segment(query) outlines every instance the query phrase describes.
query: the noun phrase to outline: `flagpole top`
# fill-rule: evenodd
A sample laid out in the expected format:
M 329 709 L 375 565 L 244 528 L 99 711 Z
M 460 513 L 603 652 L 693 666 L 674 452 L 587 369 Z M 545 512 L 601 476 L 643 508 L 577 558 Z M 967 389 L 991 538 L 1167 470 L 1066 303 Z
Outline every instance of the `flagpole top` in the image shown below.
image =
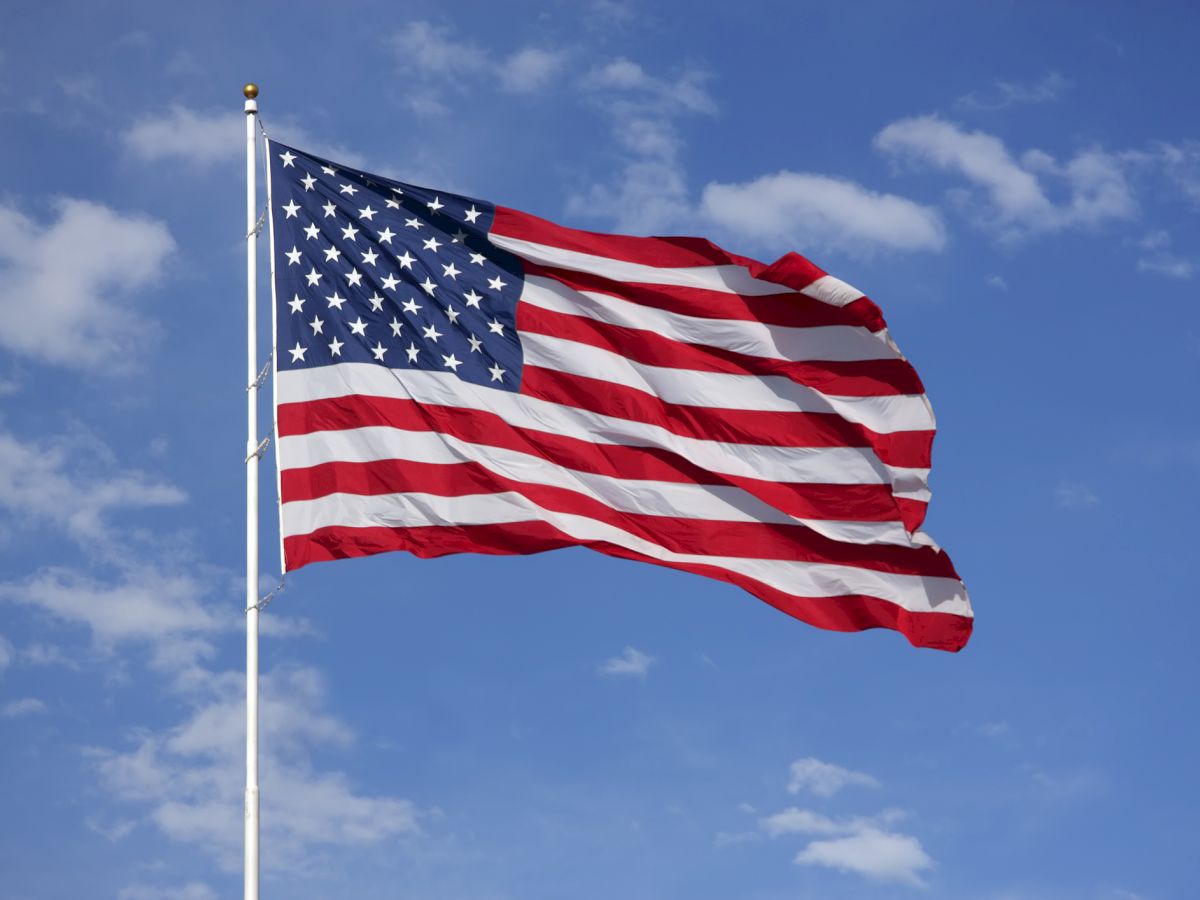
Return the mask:
M 259 95 L 259 87 L 254 83 L 246 83 L 243 88 L 243 95 L 249 100 L 254 100 Z

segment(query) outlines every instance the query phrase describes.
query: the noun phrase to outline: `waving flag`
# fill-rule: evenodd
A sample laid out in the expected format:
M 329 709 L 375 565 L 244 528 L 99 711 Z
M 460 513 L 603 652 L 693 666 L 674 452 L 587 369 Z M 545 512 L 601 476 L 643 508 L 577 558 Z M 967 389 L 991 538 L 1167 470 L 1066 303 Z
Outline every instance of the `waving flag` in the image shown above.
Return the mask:
M 354 170 L 269 141 L 272 248 L 275 293 L 276 411 L 282 537 L 287 571 L 318 561 L 404 549 L 424 558 L 459 552 L 525 554 L 574 545 L 724 580 L 815 626 L 844 631 L 883 627 L 899 630 L 915 645 L 957 651 L 970 636 L 973 613 L 950 559 L 922 532 L 934 421 L 919 378 L 891 341 L 878 308 L 854 289 L 793 253 L 769 265 L 733 255 L 701 239 L 628 237 L 572 230 L 515 210 Z

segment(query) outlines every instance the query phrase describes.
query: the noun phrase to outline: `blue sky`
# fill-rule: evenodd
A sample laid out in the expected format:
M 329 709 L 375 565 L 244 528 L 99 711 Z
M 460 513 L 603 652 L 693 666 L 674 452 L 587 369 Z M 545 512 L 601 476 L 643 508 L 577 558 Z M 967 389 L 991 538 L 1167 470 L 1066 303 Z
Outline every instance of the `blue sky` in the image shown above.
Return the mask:
M 1196 605 L 1191 565 L 1200 446 L 1193 396 L 1200 360 L 1196 319 L 1200 20 L 1191 4 L 795 3 L 697 4 L 578 0 L 558 3 L 150 4 L 25 6 L 7 13 L 0 45 L 0 865 L 5 897 L 203 900 L 240 894 L 242 714 L 243 186 L 241 83 L 259 81 L 264 123 L 275 137 L 352 165 L 521 208 L 580 228 L 703 235 L 763 260 L 794 248 L 873 297 L 923 378 L 940 420 L 928 529 L 951 553 L 976 603 L 976 636 L 961 655 L 914 650 L 896 633 L 834 634 L 806 627 L 725 584 L 574 550 L 521 559 L 384 557 L 313 566 L 295 575 L 264 616 L 264 896 L 395 898 L 965 898 L 969 900 L 1162 900 L 1193 895 L 1197 879 Z M 269 492 L 264 490 L 264 590 L 278 569 Z

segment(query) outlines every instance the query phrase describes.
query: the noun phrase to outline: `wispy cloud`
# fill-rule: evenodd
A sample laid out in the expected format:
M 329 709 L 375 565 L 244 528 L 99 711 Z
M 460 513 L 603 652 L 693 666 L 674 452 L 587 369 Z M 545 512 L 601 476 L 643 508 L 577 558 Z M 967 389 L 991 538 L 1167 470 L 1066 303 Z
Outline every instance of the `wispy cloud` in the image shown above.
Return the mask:
M 1100 499 L 1089 486 L 1079 482 L 1062 481 L 1055 487 L 1054 494 L 1055 501 L 1058 506 L 1065 509 L 1082 509 L 1094 507 L 1100 505 Z
M 797 854 L 794 861 L 797 865 L 820 866 L 855 873 L 874 880 L 903 883 L 919 887 L 925 884 L 920 874 L 933 867 L 933 862 L 917 838 L 909 835 L 866 827 L 846 836 L 814 841 Z
M 56 218 L 48 224 L 41 224 L 14 207 L 0 204 L 0 346 L 22 356 L 74 369 L 107 372 L 130 369 L 126 329 L 140 292 L 156 283 L 175 244 L 165 224 L 144 216 L 120 212 L 94 202 L 67 198 L 55 202 Z M 139 341 L 153 340 L 157 330 L 153 322 L 138 315 Z
M 1196 264 L 1192 261 L 1176 255 L 1170 251 L 1171 240 L 1168 232 L 1161 230 L 1147 235 L 1137 244 L 1143 252 L 1137 263 L 1137 270 L 1181 280 L 1190 279 L 1196 272 Z
M 1059 163 L 1050 155 L 1034 148 L 1016 158 L 1000 138 L 982 131 L 968 131 L 956 124 L 933 115 L 905 118 L 887 126 L 875 136 L 875 148 L 893 157 L 935 167 L 961 176 L 975 191 L 962 195 L 968 210 L 974 214 L 979 224 L 995 233 L 1001 240 L 1018 240 L 1032 234 L 1098 226 L 1108 221 L 1133 218 L 1138 208 L 1119 158 L 1098 147 L 1082 150 L 1065 163 Z M 1065 188 L 1069 198 L 1059 204 L 1049 199 L 1046 181 Z
M 13 717 L 46 713 L 48 709 L 44 702 L 36 698 L 22 698 L 5 703 L 0 709 L 0 716 Z
M 831 797 L 847 786 L 860 786 L 874 788 L 881 786 L 879 780 L 866 773 L 849 769 L 808 756 L 791 763 L 789 781 L 786 788 L 792 795 L 806 790 L 820 797 Z
M 217 900 L 218 894 L 206 884 L 199 882 L 189 882 L 183 885 L 171 887 L 150 885 L 139 883 L 130 885 L 122 889 L 118 896 L 118 900 Z
M 784 171 L 740 184 L 709 183 L 703 190 L 699 209 L 704 217 L 719 226 L 779 251 L 797 247 L 839 250 L 862 256 L 876 250 L 935 251 L 942 249 L 946 241 L 945 228 L 937 211 L 897 195 L 875 192 L 849 180 L 812 173 Z
M 553 86 L 568 62 L 568 53 L 564 49 L 526 45 L 500 57 L 474 41 L 461 37 L 450 26 L 426 20 L 414 20 L 392 34 L 388 39 L 399 69 L 411 83 L 420 86 L 403 100 L 411 111 L 423 117 L 445 115 L 450 111 L 449 95 L 461 95 L 468 90 L 493 85 L 509 93 L 528 94 L 545 90 Z
M 1067 79 L 1055 71 L 1051 71 L 1036 82 L 1027 83 L 999 80 L 993 82 L 990 90 L 983 92 L 971 92 L 959 98 L 955 104 L 961 108 L 971 110 L 997 110 L 1013 106 L 1053 102 L 1062 98 L 1071 86 Z
M 629 645 L 620 656 L 608 659 L 598 667 L 598 672 L 603 675 L 636 677 L 644 680 L 651 666 L 655 662 L 654 658 Z

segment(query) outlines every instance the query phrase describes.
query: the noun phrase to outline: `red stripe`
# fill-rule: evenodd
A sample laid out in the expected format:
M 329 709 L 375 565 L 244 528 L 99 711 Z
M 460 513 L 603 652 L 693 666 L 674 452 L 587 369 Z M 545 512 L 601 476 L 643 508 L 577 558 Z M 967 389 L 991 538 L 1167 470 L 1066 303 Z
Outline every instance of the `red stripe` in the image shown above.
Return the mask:
M 603 293 L 643 306 L 698 318 L 758 322 L 781 327 L 825 327 L 832 326 L 865 327 L 874 332 L 886 327 L 878 309 L 871 301 L 861 298 L 841 308 L 798 293 L 761 296 L 747 296 L 693 287 L 637 283 L 613 280 L 594 273 L 545 266 L 524 261 L 525 274 L 552 278 L 576 290 Z
M 494 413 L 452 407 L 425 405 L 402 399 L 353 395 L 344 397 L 278 405 L 277 417 L 279 437 L 380 425 L 409 431 L 440 432 L 474 444 L 504 448 L 542 458 L 554 466 L 631 480 L 655 480 L 686 484 L 725 485 L 741 489 L 785 513 L 800 518 L 864 521 L 896 521 L 901 516 L 887 484 L 852 485 L 778 482 L 710 472 L 663 448 L 598 444 L 562 435 L 512 426 Z
M 385 460 L 368 463 L 328 463 L 307 468 L 285 469 L 281 474 L 281 495 L 283 502 L 311 500 L 332 494 L 377 495 L 416 492 L 451 497 L 507 492 L 518 493 L 544 509 L 588 517 L 620 529 L 676 553 L 835 564 L 899 574 L 959 578 L 947 555 L 926 547 L 905 547 L 883 544 L 864 545 L 833 540 L 802 525 L 701 519 L 660 516 L 616 510 L 600 500 L 566 488 L 525 482 L 499 475 L 482 464 L 471 462 L 448 464 Z
M 848 447 L 873 451 L 879 460 L 888 465 L 921 468 L 929 468 L 934 430 L 910 431 L 881 435 L 832 413 L 819 413 L 728 409 L 668 403 L 648 392 L 598 379 L 525 364 L 522 371 L 521 394 L 599 414 L 657 426 L 679 436 L 695 439 L 765 446 L 821 448 Z
M 740 375 L 781 376 L 829 395 L 862 397 L 924 394 L 924 388 L 912 367 L 903 359 L 884 359 L 853 361 L 794 361 L 745 354 L 710 345 L 685 343 L 644 330 L 602 322 L 591 318 L 548 310 L 529 303 L 519 303 L 517 309 L 518 329 L 579 342 L 611 351 L 639 363 L 688 370 Z
M 688 237 L 639 237 L 603 234 L 567 228 L 532 215 L 504 207 L 497 207 L 491 233 L 574 251 L 661 268 L 681 268 L 720 265 L 734 265 L 746 268 L 753 277 L 800 291 L 827 273 L 797 253 L 789 253 L 769 265 L 728 252 L 704 239 Z M 858 307 L 866 317 L 856 324 L 868 325 L 867 319 L 879 323 L 870 326 L 874 331 L 882 326 L 882 317 L 877 307 L 868 301 Z
M 306 535 L 287 537 L 284 542 L 286 569 L 291 572 L 312 562 L 370 555 L 389 551 L 404 550 L 424 559 L 462 552 L 473 552 L 500 555 L 537 553 L 581 543 L 545 522 L 531 521 L 496 525 L 470 525 L 399 528 L 378 527 L 362 528 L 328 527 Z M 936 612 L 911 612 L 883 599 L 860 595 L 826 598 L 797 597 L 774 589 L 751 578 L 713 566 L 659 561 L 605 542 L 588 542 L 583 545 L 607 554 L 687 571 L 735 584 L 793 617 L 822 628 L 839 631 L 859 631 L 880 627 L 901 631 L 914 646 L 956 651 L 965 645 L 973 627 L 971 618 Z

